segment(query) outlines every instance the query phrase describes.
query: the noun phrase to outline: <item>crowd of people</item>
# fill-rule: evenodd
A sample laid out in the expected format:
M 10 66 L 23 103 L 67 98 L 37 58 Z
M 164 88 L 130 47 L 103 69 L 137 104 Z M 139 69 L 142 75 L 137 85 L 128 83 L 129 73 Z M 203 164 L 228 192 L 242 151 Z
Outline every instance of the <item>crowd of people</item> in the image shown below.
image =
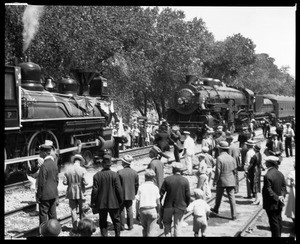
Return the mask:
M 123 168 L 115 172 L 111 170 L 112 160 L 111 155 L 104 155 L 101 165 L 103 169 L 97 172 L 93 177 L 93 181 L 90 205 L 93 214 L 99 214 L 99 227 L 102 236 L 108 236 L 108 213 L 114 226 L 115 236 L 119 236 L 126 226 L 128 230 L 132 230 L 134 217 L 139 221 L 143 228 L 141 236 L 153 236 L 156 223 L 164 232 L 165 236 L 181 236 L 184 214 L 188 211 L 192 212 L 194 218 L 193 223 L 194 236 L 206 236 L 208 225 L 207 219 L 212 215 L 218 216 L 223 195 L 225 190 L 229 201 L 232 221 L 236 220 L 238 211 L 236 207 L 235 194 L 239 192 L 239 186 L 238 171 L 244 171 L 247 184 L 247 194 L 245 198 L 253 199 L 252 204 L 262 204 L 268 215 L 272 237 L 281 235 L 282 223 L 281 215 L 286 194 L 289 192 L 286 215 L 295 221 L 295 171 L 291 172 L 286 180 L 283 175 L 278 169 L 282 160 L 284 149 L 277 133 L 269 133 L 265 151 L 261 153 L 261 145 L 255 141 L 255 134 L 246 126 L 238 136 L 239 146 L 234 145 L 231 133 L 220 126 L 215 130 L 208 128 L 202 142 L 202 151 L 196 158 L 195 153 L 195 142 L 188 131 L 183 131 L 182 136 L 178 127 L 169 128 L 167 123 L 163 122 L 158 128 L 153 140 L 153 145 L 149 152 L 150 163 L 145 171 L 145 179 L 143 183 L 139 184 L 139 174 L 130 166 L 133 160 L 132 156 L 128 154 L 121 158 Z M 40 148 L 40 158 L 38 162 L 37 185 L 37 201 L 39 205 L 40 235 L 46 236 L 48 232 L 57 233 L 61 230 L 44 230 L 48 225 L 51 229 L 61 226 L 49 221 L 57 219 L 56 208 L 58 193 L 58 170 L 56 162 L 57 155 L 52 143 L 46 141 Z M 63 184 L 67 185 L 66 197 L 69 201 L 74 235 L 82 235 L 91 236 L 95 231 L 95 223 L 86 218 L 82 206 L 85 201 L 86 171 L 82 166 L 84 159 L 80 154 L 75 154 L 65 172 Z M 173 152 L 175 160 L 172 164 L 172 175 L 164 177 L 164 167 L 161 157 L 170 158 L 165 152 L 170 150 L 170 144 L 179 150 Z M 286 157 L 292 156 L 292 150 L 288 151 L 290 140 L 296 135 L 288 122 L 281 135 L 285 140 Z M 216 187 L 216 198 L 214 207 L 210 208 L 206 202 L 211 196 L 211 187 Z M 196 188 L 191 192 L 189 180 L 184 175 L 196 176 L 198 180 Z M 263 187 L 260 182 L 262 170 L 266 170 Z M 262 153 L 266 154 L 265 165 L 263 164 Z M 174 233 L 170 230 L 174 223 Z M 135 207 L 136 216 L 132 213 Z M 180 153 L 184 159 L 180 161 Z

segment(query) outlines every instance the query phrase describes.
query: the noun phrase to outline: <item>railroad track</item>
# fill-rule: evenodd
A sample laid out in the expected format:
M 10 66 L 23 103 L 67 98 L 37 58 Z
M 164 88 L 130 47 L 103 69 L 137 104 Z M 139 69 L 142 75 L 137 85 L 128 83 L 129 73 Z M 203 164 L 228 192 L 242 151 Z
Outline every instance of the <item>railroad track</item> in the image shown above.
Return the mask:
M 5 213 L 5 217 L 21 212 L 32 211 L 35 209 L 36 205 L 37 204 L 33 203 L 27 206 L 16 209 Z M 25 231 L 18 231 L 21 232 L 13 237 L 14 238 L 24 238 L 38 235 L 38 227 Z M 239 236 L 247 230 L 252 222 L 254 221 L 261 211 L 261 209 L 260 209 L 252 216 L 242 228 L 238 230 L 235 236 Z M 71 221 L 71 215 L 67 215 L 59 219 L 60 223 L 63 225 Z M 128 153 L 133 154 L 134 152 L 138 152 L 139 150 L 143 150 L 146 148 L 140 149 L 142 148 L 134 148 L 136 149 L 132 149 L 120 152 L 120 155 Z M 138 153 L 132 156 L 135 158 L 138 158 L 149 154 L 149 149 L 146 154 L 146 152 L 139 154 Z M 140 174 L 144 172 L 146 168 L 146 165 L 145 168 L 137 171 L 139 175 Z M 170 161 L 163 163 L 166 165 L 170 164 L 176 160 L 170 160 Z M 206 202 L 210 203 L 215 200 L 215 196 L 213 197 Z M 65 199 L 65 194 L 59 195 L 59 199 Z M 86 190 L 91 192 L 92 187 L 93 186 L 89 186 Z M 184 218 L 184 219 L 188 219 L 189 218 L 191 214 L 187 214 Z M 244 177 L 240 178 L 240 182 L 246 178 Z M 157 236 L 163 236 L 163 233 L 161 233 L 161 234 Z M 258 141 L 262 141 L 265 139 L 263 138 Z M 148 149 L 152 147 L 153 146 L 148 146 Z M 235 141 L 232 143 L 236 143 L 239 141 Z M 196 155 L 200 153 L 199 151 Z M 258 134 L 256 137 L 259 136 Z M 183 159 L 183 157 L 180 158 Z

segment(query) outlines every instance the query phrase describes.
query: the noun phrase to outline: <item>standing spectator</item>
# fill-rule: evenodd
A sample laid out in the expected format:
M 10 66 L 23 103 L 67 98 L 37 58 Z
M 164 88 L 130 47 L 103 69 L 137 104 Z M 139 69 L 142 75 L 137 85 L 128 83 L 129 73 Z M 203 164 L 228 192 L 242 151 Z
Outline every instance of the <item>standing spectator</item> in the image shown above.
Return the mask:
M 184 160 L 185 166 L 187 170 L 187 174 L 190 175 L 192 175 L 193 158 L 195 153 L 195 144 L 193 138 L 190 137 L 190 132 L 188 131 L 184 131 L 183 133 L 185 137 L 184 143 L 183 146 L 183 151 L 182 156 L 184 156 Z
M 139 144 L 138 144 L 140 132 L 140 130 L 139 130 L 137 122 L 134 122 L 132 130 L 132 147 L 135 148 L 133 147 L 138 147 Z
M 139 184 L 139 177 L 136 171 L 131 168 L 130 166 L 132 161 L 133 161 L 133 157 L 130 155 L 125 155 L 122 159 L 121 158 L 122 162 L 123 169 L 119 170 L 118 173 L 120 177 L 121 184 L 123 191 L 123 202 L 120 209 L 121 215 L 121 230 L 124 230 L 125 222 L 127 222 L 127 225 L 129 230 L 133 229 L 133 209 L 132 207 L 133 201 L 137 192 Z M 127 220 L 128 221 L 125 221 L 125 210 L 126 208 Z
M 265 138 L 268 138 L 270 135 L 270 128 L 271 130 L 270 122 L 267 120 L 265 120 L 265 129 L 264 134 Z
M 55 149 L 51 140 L 52 143 L 50 145 L 45 143 L 45 144 L 40 145 L 39 150 L 40 148 L 40 157 L 44 159 L 44 161 L 40 168 L 38 175 L 38 181 L 37 198 L 39 202 L 39 220 L 41 224 L 49 219 L 57 219 L 56 206 L 56 199 L 58 196 L 58 185 L 59 181 L 58 174 L 58 168 L 54 158 L 52 155 Z
M 239 184 L 238 169 L 241 165 L 240 160 L 240 150 L 233 142 L 232 144 L 233 139 L 234 138 L 230 135 L 226 137 L 226 141 L 227 141 L 229 145 L 229 149 L 228 154 L 233 157 L 236 163 L 237 167 L 234 172 L 236 181 L 235 193 L 238 193 L 239 191 Z
M 286 208 L 285 213 L 286 216 L 292 219 L 295 224 L 295 191 L 296 191 L 295 187 L 296 183 L 295 174 L 295 161 L 294 163 L 294 169 L 290 171 L 286 179 L 286 184 L 289 188 L 288 194 L 289 194 Z
M 141 125 L 140 123 L 139 131 L 140 129 L 139 142 L 139 147 L 143 147 L 145 146 L 145 142 L 147 135 L 146 127 L 145 122 L 145 120 Z
M 234 170 L 236 169 L 236 165 L 235 161 L 232 156 L 228 155 L 229 146 L 227 141 L 221 141 L 219 146 L 220 150 L 220 154 L 216 162 L 216 170 L 214 180 L 214 187 L 216 184 L 216 197 L 215 206 L 210 210 L 217 214 L 219 209 L 224 191 L 224 189 L 226 190 L 230 205 L 232 220 L 235 220 L 236 218 L 235 191 L 236 182 L 234 174 Z
M 93 220 L 86 217 L 79 221 L 76 233 L 75 232 L 74 236 L 85 236 L 90 237 L 96 230 L 96 226 Z
M 182 176 L 183 167 L 181 163 L 175 162 L 172 167 L 173 175 L 166 177 L 162 185 L 160 192 L 160 200 L 161 202 L 165 194 L 165 198 L 163 206 L 164 210 L 163 217 L 164 230 L 165 236 L 171 236 L 171 227 L 173 220 L 174 216 L 174 236 L 177 237 L 181 235 L 181 230 L 183 219 L 183 217 L 187 207 L 190 203 L 190 187 L 189 182 L 186 178 Z
M 211 190 L 209 184 L 207 172 L 208 172 L 208 166 L 205 160 L 205 154 L 201 153 L 198 156 L 199 165 L 198 170 L 196 173 L 197 179 L 198 177 L 197 187 L 195 188 L 200 189 L 204 192 L 204 199 L 207 199 L 211 197 Z
M 210 207 L 204 199 L 205 195 L 203 191 L 198 188 L 194 190 L 195 201 L 191 202 L 187 208 L 188 212 L 192 211 L 193 217 L 193 226 L 194 236 L 196 237 L 200 236 L 201 237 L 205 237 L 206 235 L 206 231 L 208 224 L 207 220 L 209 217 L 210 211 Z
M 157 186 L 155 185 L 153 181 L 155 177 L 155 172 L 151 169 L 145 169 L 145 182 L 139 186 L 138 192 L 136 196 L 136 201 L 137 205 L 136 211 L 138 211 L 141 219 L 141 223 L 143 228 L 143 237 L 154 236 L 153 230 L 155 226 L 156 220 L 160 211 L 160 199 L 159 190 Z
M 243 127 L 243 129 L 241 134 L 239 134 L 238 138 L 239 144 L 239 148 L 241 148 L 241 167 L 239 168 L 243 169 L 244 167 L 246 156 L 246 152 L 247 154 L 248 149 L 247 145 L 245 143 L 249 140 L 251 136 L 249 132 L 247 127 Z
M 282 142 L 283 142 L 283 129 L 284 131 L 283 124 L 282 125 L 281 120 L 278 120 L 277 126 L 276 128 L 276 132 L 278 135 L 278 140 Z
M 251 119 L 250 123 L 249 124 L 249 131 L 251 135 L 251 139 L 254 139 L 255 135 L 255 123 L 256 123 L 255 119 Z
M 271 232 L 272 237 L 281 237 L 282 223 L 282 211 L 284 204 L 284 200 L 286 192 L 286 186 L 285 179 L 282 173 L 277 169 L 278 161 L 279 161 L 278 157 L 272 156 L 268 156 L 266 159 L 266 163 L 267 171 L 264 176 L 264 184 L 262 190 L 263 203 L 263 207 L 266 211 L 269 221 Z
M 154 145 L 156 145 L 160 148 L 162 152 L 169 151 L 170 151 L 170 146 L 169 146 L 171 139 L 170 140 L 170 135 L 167 130 L 168 130 L 167 126 L 164 124 L 162 124 L 159 128 L 159 129 L 158 133 L 155 134 L 154 139 Z
M 120 219 L 120 207 L 122 204 L 123 197 L 123 193 L 119 175 L 115 172 L 110 169 L 110 167 L 112 164 L 110 155 L 104 155 L 102 163 L 103 169 L 95 174 L 93 177 L 93 183 L 91 197 L 91 206 L 94 214 L 99 212 L 99 225 L 102 236 L 107 236 L 107 216 L 109 212 L 109 214 L 114 226 L 115 236 L 120 236 L 120 230 L 121 226 Z
M 59 235 L 61 231 L 61 225 L 57 219 L 50 219 L 40 224 L 39 229 L 40 236 L 45 237 L 55 237 L 59 236 Z
M 86 169 L 80 166 L 85 164 L 85 160 L 79 153 L 71 157 L 71 164 L 66 166 L 66 170 L 64 176 L 63 184 L 67 186 L 66 194 L 66 198 L 69 199 L 69 206 L 71 210 L 72 223 L 74 232 L 76 231 L 77 226 L 78 222 L 77 209 L 79 209 L 79 217 L 81 220 L 84 216 L 83 209 L 83 204 L 85 200 L 85 188 L 87 184 L 85 177 L 86 177 Z
M 207 165 L 207 170 L 208 182 L 210 189 L 212 185 L 213 175 L 215 171 L 215 167 L 216 163 L 214 158 L 209 153 L 209 148 L 207 146 L 203 146 L 205 147 L 202 147 L 202 152 L 205 156 L 204 159 Z
M 291 158 L 293 156 L 292 147 L 292 138 L 295 136 L 294 131 L 290 126 L 292 125 L 290 123 L 286 123 L 286 129 L 284 131 L 284 135 L 283 135 L 285 138 L 285 147 L 286 157 L 289 157 L 289 149 L 290 151 Z
M 180 140 L 181 139 L 181 135 L 179 126 L 175 125 L 171 127 L 170 133 L 171 145 L 174 145 L 173 151 L 174 153 L 174 157 L 176 162 L 180 162 L 180 153 L 182 152 L 183 148 L 183 146 Z
M 146 132 L 145 145 L 147 146 L 151 144 L 152 143 L 151 134 L 152 130 L 151 125 L 148 121 L 146 128 Z
M 245 175 L 246 179 L 247 197 L 244 197 L 249 199 L 253 198 L 252 197 L 250 186 L 250 180 L 249 176 L 248 171 L 247 171 L 250 164 L 251 159 L 255 154 L 255 152 L 253 148 L 255 144 L 255 142 L 253 140 L 249 139 L 245 144 L 247 145 L 248 149 L 247 154 L 246 152 L 246 157 L 244 167 Z
M 124 125 L 124 136 L 126 137 L 127 141 L 128 142 L 124 143 L 125 149 L 128 149 L 132 147 L 131 144 L 132 143 L 131 140 L 131 130 L 129 126 L 128 125 Z
M 215 152 L 214 156 L 216 159 L 219 155 L 219 149 L 218 144 L 219 146 L 221 141 L 225 141 L 226 139 L 225 134 L 226 133 L 222 131 L 222 128 L 224 127 L 220 126 L 219 125 L 218 129 L 215 134 L 216 134 L 215 145 Z
M 215 151 L 215 141 L 213 137 L 214 131 L 213 129 L 208 129 L 205 134 L 204 137 L 204 139 L 202 141 L 202 148 L 206 146 L 207 147 L 209 148 L 208 154 L 209 153 L 212 157 L 213 153 L 214 149 Z
M 282 142 L 278 140 L 278 134 L 276 133 L 272 133 L 271 136 L 271 141 L 266 144 L 268 145 L 266 145 L 269 151 L 269 155 L 273 155 L 274 156 L 279 157 L 279 164 L 281 163 L 282 159 L 282 155 L 283 151 L 284 151 Z
M 148 166 L 149 169 L 153 169 L 155 173 L 155 177 L 154 182 L 158 187 L 160 189 L 162 185 L 164 178 L 164 165 L 161 160 L 162 156 L 166 158 L 169 158 L 169 156 L 168 156 L 160 150 L 161 149 L 154 145 L 153 145 L 149 152 L 149 156 L 151 160 Z
M 256 144 L 253 148 L 253 149 L 255 152 L 255 153 L 250 160 L 250 161 L 249 165 L 247 169 L 249 181 L 250 193 L 252 193 L 255 199 L 256 200 L 252 203 L 257 205 L 260 204 L 260 199 L 258 194 L 261 192 L 261 178 L 262 160 L 262 156 L 260 152 L 261 147 L 259 146 L 261 145 Z

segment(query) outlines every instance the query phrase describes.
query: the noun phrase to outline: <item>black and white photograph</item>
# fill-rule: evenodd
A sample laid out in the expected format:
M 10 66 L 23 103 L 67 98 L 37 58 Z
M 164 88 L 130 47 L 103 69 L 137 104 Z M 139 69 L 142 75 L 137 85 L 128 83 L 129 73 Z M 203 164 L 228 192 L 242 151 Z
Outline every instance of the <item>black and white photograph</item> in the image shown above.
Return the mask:
M 189 241 L 208 241 L 212 238 L 231 237 L 235 240 L 270 241 L 274 238 L 285 243 L 296 243 L 295 187 L 296 149 L 295 139 L 296 95 L 296 32 L 297 4 L 279 5 L 231 5 L 191 6 L 168 5 L 105 5 L 84 3 L 80 5 L 69 3 L 64 5 L 6 2 L 4 6 L 4 64 L 5 68 L 4 97 L 4 216 L 4 240 L 24 240 L 49 237 L 60 239 L 115 237 L 133 237 L 140 241 L 145 237 L 189 237 Z

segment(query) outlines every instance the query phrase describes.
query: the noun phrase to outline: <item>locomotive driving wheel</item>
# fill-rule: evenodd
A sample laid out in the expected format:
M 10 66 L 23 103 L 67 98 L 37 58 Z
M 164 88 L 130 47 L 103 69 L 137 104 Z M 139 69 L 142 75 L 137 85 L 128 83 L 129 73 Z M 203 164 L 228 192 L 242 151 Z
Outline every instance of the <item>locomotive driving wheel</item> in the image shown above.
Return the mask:
M 35 155 L 39 154 L 39 146 L 45 143 L 45 140 L 50 140 L 52 141 L 55 148 L 58 149 L 59 149 L 59 145 L 58 140 L 54 133 L 52 131 L 48 130 L 42 130 L 34 133 L 29 140 L 27 148 L 28 156 Z M 28 161 L 28 167 L 29 171 L 33 165 L 34 165 L 36 160 L 30 160 L 32 161 Z

